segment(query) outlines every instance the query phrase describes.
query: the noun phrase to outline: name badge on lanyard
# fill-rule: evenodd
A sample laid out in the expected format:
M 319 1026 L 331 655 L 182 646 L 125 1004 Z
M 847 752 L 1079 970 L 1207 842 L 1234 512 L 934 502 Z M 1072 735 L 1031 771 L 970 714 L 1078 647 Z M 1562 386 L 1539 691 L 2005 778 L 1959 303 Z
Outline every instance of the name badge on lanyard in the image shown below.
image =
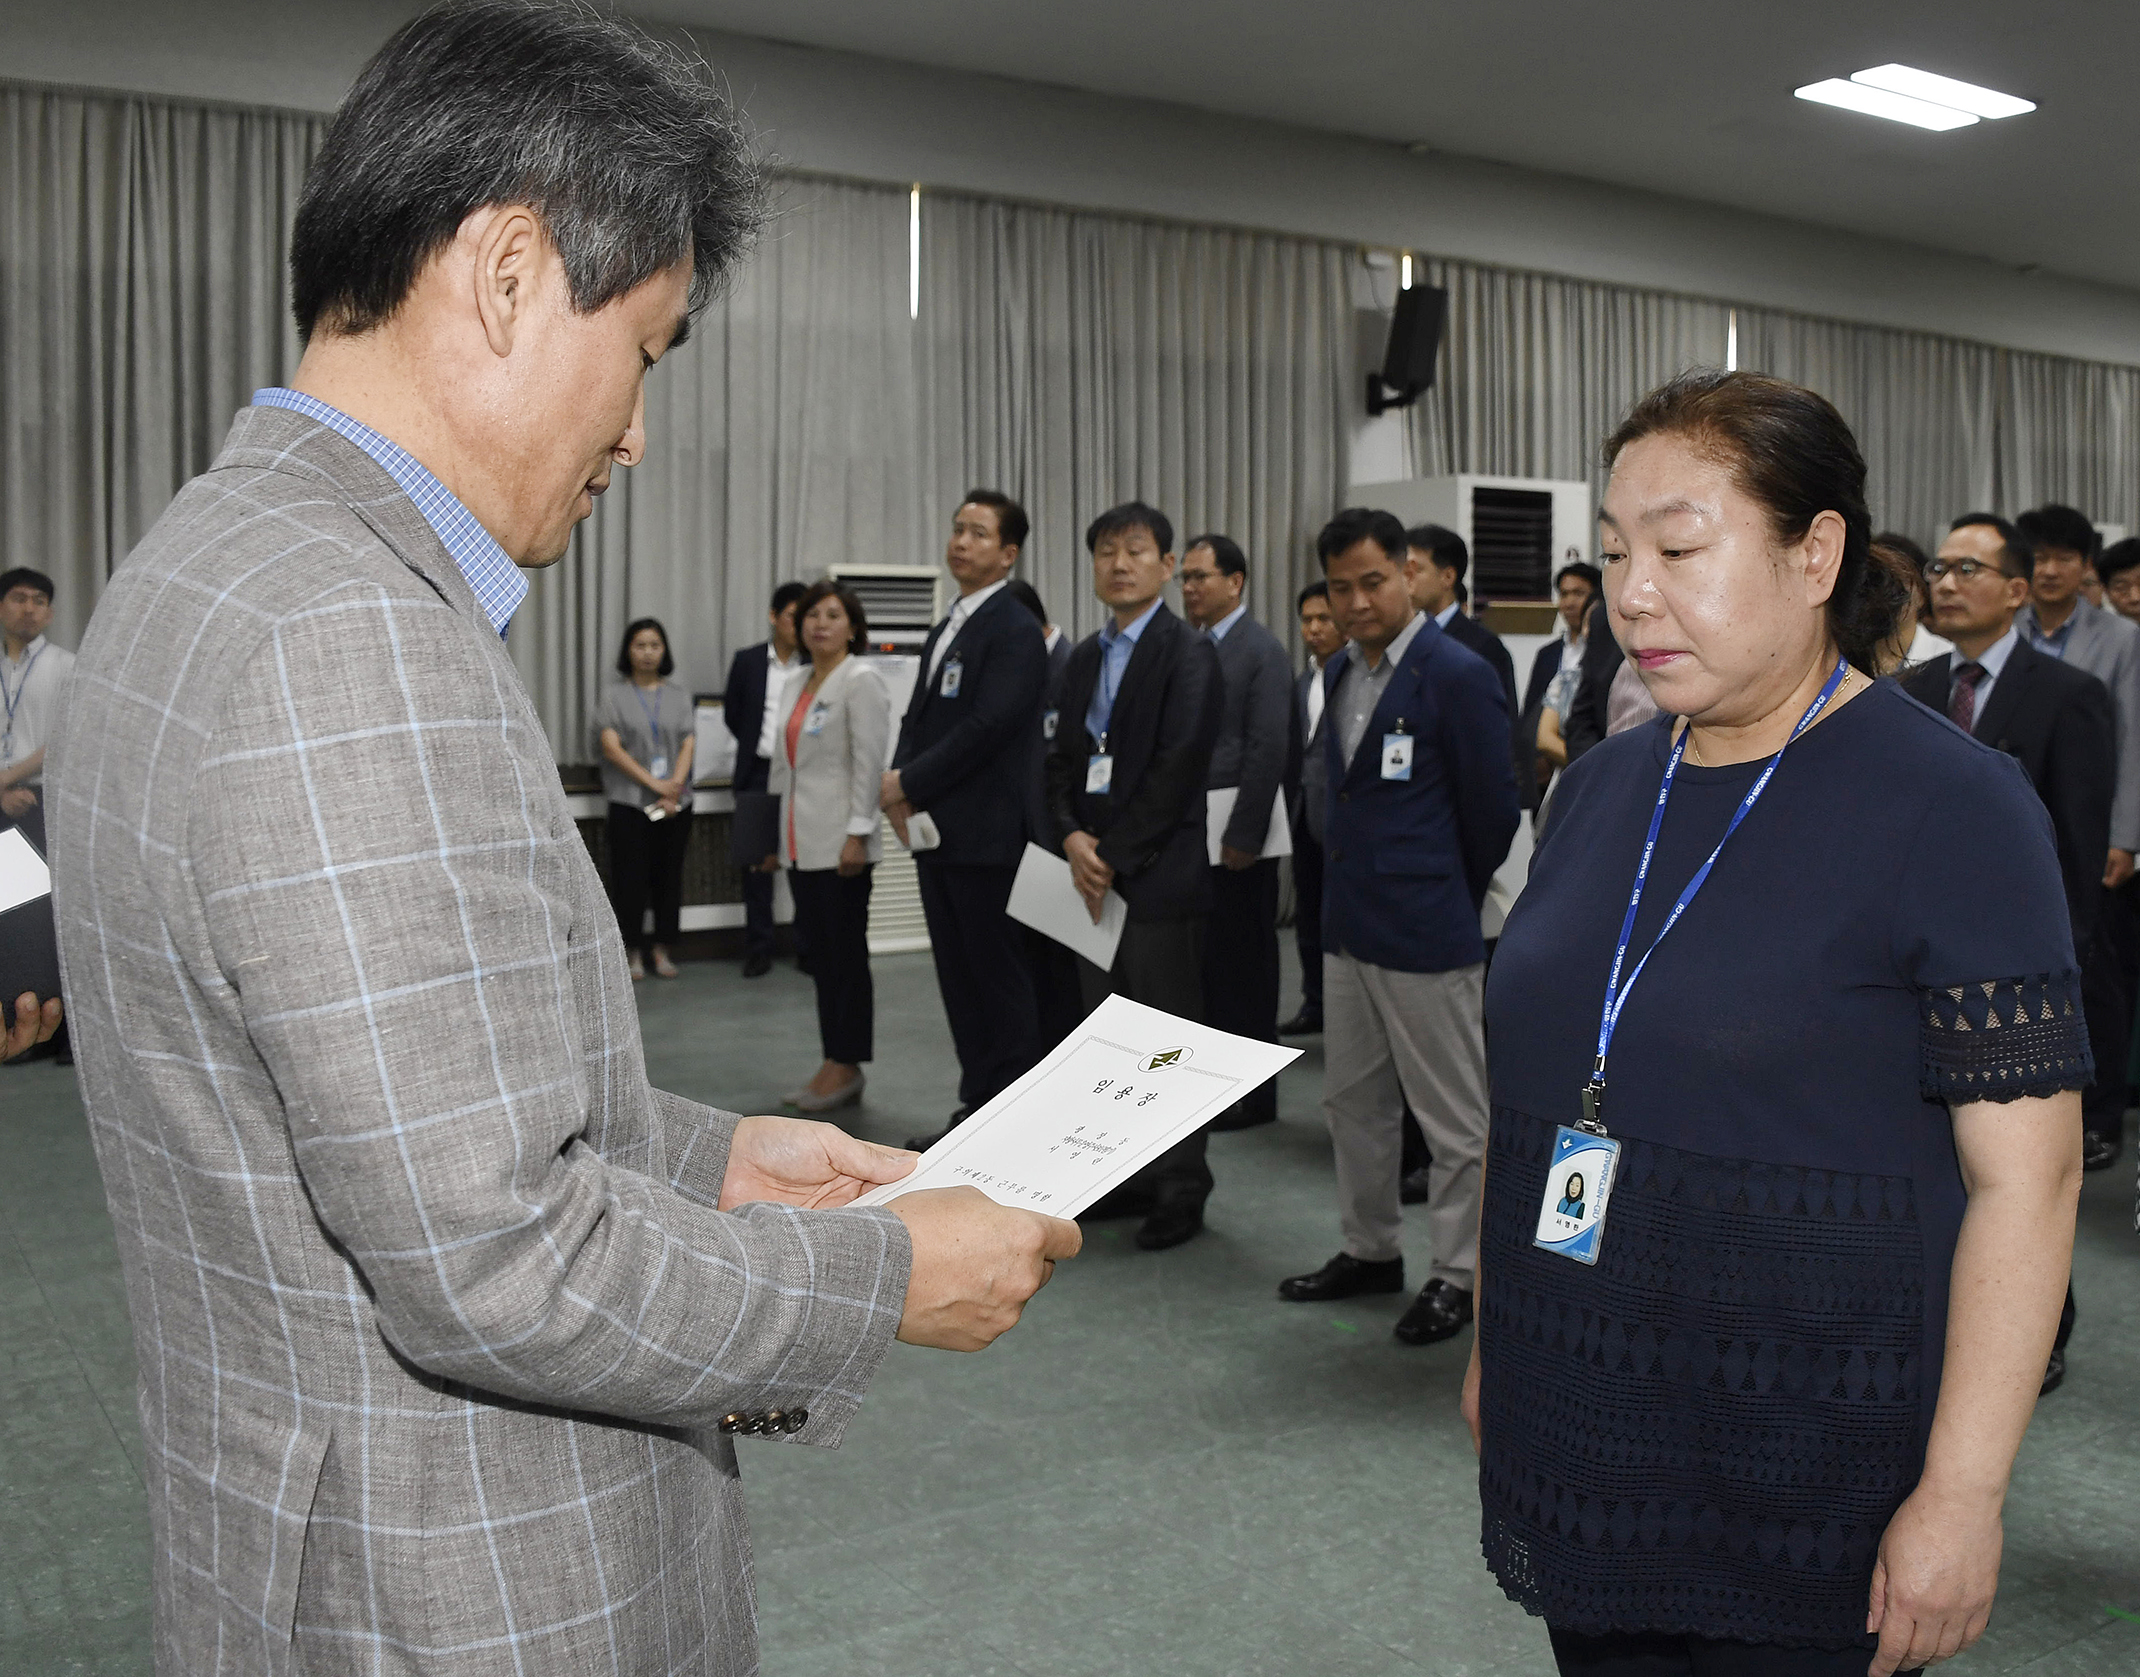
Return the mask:
M 1059 721 L 1059 710 L 1051 709 L 1044 713 L 1043 726 L 1044 741 L 1052 743 L 1056 737 Z
M 947 660 L 941 669 L 940 695 L 947 699 L 956 698 L 959 694 L 962 681 L 962 661 L 955 652 Z
M 1089 758 L 1085 792 L 1092 795 L 1109 794 L 1111 790 L 1113 763 L 1112 755 L 1106 752 L 1103 738 L 1102 750 Z
M 1533 1244 L 1586 1263 L 1596 1263 L 1619 1144 L 1608 1136 L 1604 1119 L 1607 1060 L 1628 996 L 1652 957 L 1704 885 L 1727 843 L 1763 794 L 1789 746 L 1814 723 L 1839 690 L 1848 673 L 1848 662 L 1841 659 L 1778 753 L 1771 757 L 1740 803 L 1724 833 L 1673 904 L 1657 934 L 1622 982 L 1621 978 L 1664 815 L 1691 730 L 1682 728 L 1668 757 L 1620 933 L 1604 999 L 1592 1075 L 1579 1091 L 1583 1116 L 1575 1127 L 1559 1126 Z
M 1590 1134 L 1565 1125 L 1558 1127 L 1534 1235 L 1534 1246 L 1588 1264 L 1595 1264 L 1621 1144 L 1617 1139 Z
M 1414 757 L 1414 737 L 1405 728 L 1401 717 L 1394 730 L 1384 736 L 1381 758 L 1381 779 L 1388 781 L 1410 781 Z

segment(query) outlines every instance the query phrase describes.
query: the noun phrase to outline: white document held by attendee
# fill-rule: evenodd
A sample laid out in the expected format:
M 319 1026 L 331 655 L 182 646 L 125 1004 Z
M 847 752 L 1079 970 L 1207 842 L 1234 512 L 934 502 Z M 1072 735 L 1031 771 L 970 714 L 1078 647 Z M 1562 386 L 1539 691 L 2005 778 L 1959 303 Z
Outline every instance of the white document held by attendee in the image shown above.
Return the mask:
M 51 894 L 51 877 L 47 864 L 19 829 L 11 828 L 0 836 L 0 913 Z
M 1003 1205 L 1072 1218 L 1280 1071 L 1299 1051 L 1212 1030 L 1116 995 L 1108 998 L 1051 1055 L 929 1148 L 909 1177 L 864 1194 L 855 1205 L 876 1207 L 916 1190 L 971 1185 Z
M 1238 798 L 1238 787 L 1207 789 L 1207 846 L 1209 862 L 1213 866 L 1221 865 L 1222 839 Z M 1273 808 L 1260 858 L 1265 859 L 1291 855 L 1293 849 L 1282 787 L 1275 796 Z
M 1096 924 L 1074 884 L 1068 861 L 1029 841 L 1021 859 L 1007 907 L 1010 917 L 1060 942 L 1104 970 L 1111 970 L 1126 920 L 1126 904 L 1119 894 L 1110 889 L 1103 898 L 1101 920 Z

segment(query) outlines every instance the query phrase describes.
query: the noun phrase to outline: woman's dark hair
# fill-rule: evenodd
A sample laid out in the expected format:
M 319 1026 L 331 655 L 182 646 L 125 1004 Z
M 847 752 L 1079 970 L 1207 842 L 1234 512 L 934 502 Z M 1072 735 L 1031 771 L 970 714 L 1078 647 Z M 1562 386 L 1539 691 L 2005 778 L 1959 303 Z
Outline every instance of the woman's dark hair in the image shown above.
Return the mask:
M 624 632 L 616 662 L 617 672 L 628 679 L 634 674 L 629 653 L 632 642 L 641 632 L 650 629 L 660 635 L 663 647 L 662 659 L 657 674 L 662 677 L 670 676 L 675 668 L 668 635 L 662 623 L 654 617 L 643 617 L 630 623 Z
M 535 211 L 559 254 L 575 309 L 590 314 L 687 257 L 694 262 L 689 307 L 694 312 L 711 300 L 763 219 L 762 171 L 741 122 L 702 64 L 589 5 L 532 0 L 464 0 L 424 12 L 398 29 L 360 73 L 330 126 L 301 191 L 290 251 L 291 299 L 299 333 L 363 334 L 397 311 L 426 263 L 452 240 L 468 215 L 485 206 L 521 204 Z
M 1829 630 L 1844 658 L 1866 674 L 1877 675 L 1876 655 L 1903 611 L 1911 609 L 1912 598 L 1894 569 L 1871 559 L 1871 518 L 1865 499 L 1866 466 L 1854 435 L 1833 404 L 1811 390 L 1762 374 L 1696 369 L 1681 374 L 1639 401 L 1607 441 L 1602 454 L 1608 470 L 1622 450 L 1642 437 L 1677 435 L 1726 464 L 1741 490 L 1763 506 L 1779 543 L 1800 541 L 1820 512 L 1833 511 L 1844 523 L 1844 547 L 1826 612 Z
M 867 635 L 866 613 L 859 597 L 849 585 L 833 579 L 825 579 L 810 585 L 797 602 L 794 619 L 797 638 L 801 640 L 804 621 L 815 605 L 828 598 L 834 598 L 842 605 L 851 625 L 850 652 L 857 653 L 865 651 Z

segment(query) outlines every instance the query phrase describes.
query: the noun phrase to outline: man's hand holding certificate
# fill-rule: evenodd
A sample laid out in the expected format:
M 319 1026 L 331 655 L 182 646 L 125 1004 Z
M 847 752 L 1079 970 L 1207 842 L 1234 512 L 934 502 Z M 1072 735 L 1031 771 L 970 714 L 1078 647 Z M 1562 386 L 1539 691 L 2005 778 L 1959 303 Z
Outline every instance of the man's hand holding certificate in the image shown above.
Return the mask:
M 862 1206 L 883 1205 L 920 1190 L 966 1186 L 1004 1205 L 1071 1219 L 1290 1063 L 1299 1051 L 1215 1031 L 1115 995 L 1101 1004 L 1054 1052 L 925 1153 L 911 1175 L 873 1190 L 853 1203 Z

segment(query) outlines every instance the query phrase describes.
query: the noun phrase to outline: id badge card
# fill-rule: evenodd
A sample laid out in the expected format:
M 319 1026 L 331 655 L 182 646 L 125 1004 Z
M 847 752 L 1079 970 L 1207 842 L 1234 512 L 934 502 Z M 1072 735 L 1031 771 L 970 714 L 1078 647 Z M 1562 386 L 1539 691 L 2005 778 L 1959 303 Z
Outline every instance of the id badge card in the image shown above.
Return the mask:
M 1391 733 L 1384 736 L 1381 759 L 1381 778 L 1388 781 L 1410 781 L 1412 770 L 1415 737 L 1407 733 Z
M 668 777 L 669 769 L 669 763 L 666 755 L 657 755 L 650 765 L 649 771 L 656 780 L 663 780 Z
M 813 737 L 822 735 L 829 715 L 829 709 L 822 703 L 815 703 L 805 719 L 803 733 Z
M 1111 792 L 1113 762 L 1111 754 L 1094 754 L 1089 758 L 1085 790 L 1090 795 L 1107 794 Z
M 940 682 L 940 695 L 947 699 L 956 698 L 959 694 L 962 678 L 962 661 L 954 655 L 942 667 Z
M 1051 709 L 1045 712 L 1043 720 L 1043 730 L 1044 740 L 1051 743 L 1055 740 L 1059 722 L 1059 710 Z
M 1587 1264 L 1596 1264 L 1621 1144 L 1618 1140 L 1562 1125 L 1557 1131 L 1534 1236 L 1534 1246 Z

